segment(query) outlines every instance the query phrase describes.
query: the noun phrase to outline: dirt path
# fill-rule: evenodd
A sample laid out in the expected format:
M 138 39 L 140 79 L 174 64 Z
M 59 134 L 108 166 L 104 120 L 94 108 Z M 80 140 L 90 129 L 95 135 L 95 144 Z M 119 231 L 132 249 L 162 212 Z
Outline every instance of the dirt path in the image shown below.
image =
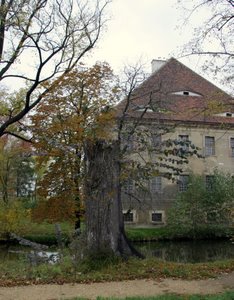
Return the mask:
M 222 292 L 229 289 L 234 289 L 234 272 L 230 274 L 225 274 L 216 279 L 198 280 L 187 281 L 183 280 L 164 279 L 162 280 L 138 280 L 118 282 L 83 284 L 46 285 L 23 286 L 19 287 L 12 287 L 8 288 L 4 287 L 0 287 L 0 300 L 58 300 L 65 299 L 77 296 L 81 297 L 85 297 L 89 299 L 94 299 L 98 296 L 109 297 L 142 296 L 150 296 L 168 293 L 185 294 L 213 294 Z

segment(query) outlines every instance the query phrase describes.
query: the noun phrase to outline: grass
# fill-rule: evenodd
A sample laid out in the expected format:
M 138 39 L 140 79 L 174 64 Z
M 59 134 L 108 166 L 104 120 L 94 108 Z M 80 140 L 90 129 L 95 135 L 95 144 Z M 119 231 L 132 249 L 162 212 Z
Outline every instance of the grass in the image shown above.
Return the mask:
M 165 239 L 169 239 L 172 237 L 172 233 L 171 232 L 167 227 L 149 228 L 135 228 L 127 227 L 126 229 L 126 233 L 129 239 L 134 241 L 145 240 L 152 240 Z
M 172 294 L 146 297 L 132 297 L 120 298 L 116 298 L 110 297 L 112 298 L 106 298 L 98 297 L 95 299 L 100 300 L 233 300 L 234 298 L 234 291 L 229 291 L 224 293 L 216 295 L 176 295 Z M 75 297 L 77 298 L 71 298 L 66 300 L 85 300 L 85 298 Z
M 129 239 L 133 241 L 152 241 L 163 240 L 184 239 L 188 239 L 189 237 L 187 234 L 179 233 L 172 230 L 168 227 L 139 228 L 133 227 L 126 227 L 126 234 Z M 44 222 L 42 223 L 31 223 L 29 227 L 24 229 L 24 233 L 20 234 L 25 238 L 42 244 L 52 245 L 57 243 L 55 232 L 55 225 Z M 227 231 L 229 236 L 234 234 L 234 229 L 212 228 L 204 230 L 201 234 L 201 238 L 218 238 L 227 236 Z M 69 242 L 75 226 L 67 222 L 63 222 L 65 223 L 60 223 L 62 234 L 63 239 L 65 243 Z
M 57 241 L 55 233 L 55 224 L 52 224 L 45 222 L 41 223 L 32 223 L 30 227 L 23 235 L 23 237 L 31 241 L 41 243 L 41 244 L 52 245 L 57 243 Z M 63 222 L 65 223 L 60 223 L 62 235 L 62 238 L 66 244 L 69 240 L 73 231 L 73 225 L 67 222 Z
M 49 264 L 42 264 L 38 266 L 30 266 L 28 262 L 24 259 L 13 261 L 9 261 L 5 260 L 0 263 L 0 286 L 8 285 L 13 286 L 23 284 L 54 283 L 77 282 L 84 283 L 110 281 L 119 281 L 135 279 L 148 279 L 146 278 L 157 279 L 171 277 L 171 278 L 192 279 L 200 279 L 216 277 L 219 273 L 234 271 L 234 260 L 230 260 L 208 263 L 188 264 L 165 262 L 153 258 L 149 259 L 140 259 L 132 258 L 128 260 L 123 260 L 119 258 L 108 259 L 101 262 L 92 260 L 90 261 L 76 262 L 72 261 L 71 256 L 66 253 L 61 262 L 61 263 L 53 265 Z
M 21 284 L 42 283 L 84 282 L 119 281 L 123 280 L 150 278 L 154 279 L 170 277 L 174 278 L 191 279 L 199 279 L 213 277 L 223 272 L 230 272 L 234 271 L 234 260 L 230 260 L 195 264 L 186 264 L 160 261 L 154 258 L 140 259 L 132 258 L 128 260 L 123 260 L 119 258 L 97 260 L 93 259 L 89 261 L 77 262 L 72 261 L 70 253 L 64 253 L 61 263 L 54 265 L 46 264 L 42 264 L 38 266 L 30 266 L 28 261 L 24 258 L 15 260 L 4 260 L 0 261 L 0 286 L 8 285 L 13 286 Z M 49 244 L 56 242 L 53 224 L 44 223 L 42 224 L 33 224 L 24 236 L 30 240 L 42 243 Z M 146 239 L 168 237 L 168 232 L 166 227 L 160 228 L 128 228 L 127 233 L 130 239 Z M 61 224 L 64 240 L 69 239 L 73 229 L 71 225 L 67 223 Z
M 150 228 L 136 228 L 126 227 L 126 233 L 129 239 L 133 241 L 162 240 L 185 239 L 191 239 L 192 234 L 186 230 L 183 232 L 177 231 L 172 228 L 165 226 L 166 227 Z M 225 238 L 234 234 L 234 228 L 230 228 L 221 226 L 213 226 L 211 225 L 203 228 L 201 227 L 199 232 L 197 232 L 197 239 L 212 239 Z

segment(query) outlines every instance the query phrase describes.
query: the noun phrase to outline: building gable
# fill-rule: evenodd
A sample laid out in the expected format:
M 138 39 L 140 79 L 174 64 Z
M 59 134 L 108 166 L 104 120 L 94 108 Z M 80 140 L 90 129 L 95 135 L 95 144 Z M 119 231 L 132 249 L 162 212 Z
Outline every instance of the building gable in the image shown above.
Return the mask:
M 146 108 L 147 108 L 144 118 L 165 120 L 170 121 L 220 123 L 234 124 L 234 107 L 233 99 L 226 93 L 175 59 L 171 58 L 163 64 L 161 60 L 159 67 L 133 92 L 127 111 L 127 117 L 139 117 Z M 117 107 L 118 112 L 124 111 L 126 105 L 126 100 L 123 100 Z

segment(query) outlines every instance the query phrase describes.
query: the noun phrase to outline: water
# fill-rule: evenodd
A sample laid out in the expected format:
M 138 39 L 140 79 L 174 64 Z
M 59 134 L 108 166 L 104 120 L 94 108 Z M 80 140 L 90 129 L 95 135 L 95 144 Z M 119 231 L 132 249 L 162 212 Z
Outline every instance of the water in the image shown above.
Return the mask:
M 42 251 L 34 251 L 29 247 L 18 245 L 12 245 L 2 244 L 4 245 L 0 245 L 0 262 L 8 260 L 12 261 L 13 260 L 17 260 L 20 258 L 26 258 L 28 261 L 34 259 L 39 259 L 44 260 L 50 263 L 56 263 L 59 259 L 59 255 L 57 251 L 50 250 Z
M 218 241 L 200 240 L 198 241 L 173 241 L 155 242 L 135 243 L 135 247 L 143 254 L 147 257 L 155 257 L 167 261 L 186 263 L 213 262 L 211 261 L 230 259 L 234 259 L 234 245 L 229 241 Z
M 221 240 L 217 241 L 202 240 L 200 241 L 175 241 L 153 242 L 135 243 L 134 246 L 143 254 L 147 257 L 155 257 L 162 260 L 167 261 L 187 263 L 209 262 L 212 261 L 230 259 L 234 259 L 234 245 L 229 241 L 225 241 Z M 5 245 L 0 245 L 0 262 L 7 260 L 16 260 L 20 258 L 28 258 L 28 255 L 31 251 L 30 247 L 28 247 L 17 245 L 7 245 L 3 244 Z M 43 253 L 48 253 L 48 256 L 53 255 L 57 253 L 55 249 L 51 250 L 51 249 Z

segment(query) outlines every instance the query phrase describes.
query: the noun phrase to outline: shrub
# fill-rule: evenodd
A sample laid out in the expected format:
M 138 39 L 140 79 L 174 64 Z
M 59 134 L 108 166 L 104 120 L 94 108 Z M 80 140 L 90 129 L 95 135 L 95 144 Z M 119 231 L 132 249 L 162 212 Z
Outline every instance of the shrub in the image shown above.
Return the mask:
M 168 225 L 175 233 L 196 238 L 205 238 L 206 235 L 211 236 L 211 231 L 215 229 L 214 236 L 216 232 L 226 234 L 226 229 L 232 225 L 232 217 L 234 194 L 234 179 L 228 174 L 223 174 L 217 171 L 215 171 L 209 186 L 206 186 L 203 176 L 193 175 L 193 174 L 189 176 L 188 188 L 185 192 L 179 193 L 175 202 L 168 214 Z
M 13 232 L 19 234 L 17 233 L 21 233 L 28 227 L 26 226 L 30 221 L 30 210 L 25 210 L 21 202 L 15 201 L 14 202 L 8 203 L 1 203 L 0 206 L 0 236 L 4 238 L 9 238 L 9 234 Z

